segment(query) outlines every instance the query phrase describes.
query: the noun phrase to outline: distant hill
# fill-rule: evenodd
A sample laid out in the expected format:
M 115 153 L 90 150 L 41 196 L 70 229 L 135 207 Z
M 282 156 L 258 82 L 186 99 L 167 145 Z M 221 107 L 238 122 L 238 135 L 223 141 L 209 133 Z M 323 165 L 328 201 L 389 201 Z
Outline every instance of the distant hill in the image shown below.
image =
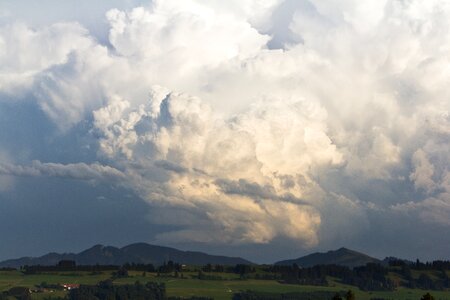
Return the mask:
M 147 244 L 145 243 L 136 243 L 120 248 L 109 246 L 97 245 L 90 248 L 77 254 L 69 253 L 60 254 L 56 253 L 50 253 L 40 257 L 25 257 L 17 259 L 13 259 L 0 262 L 0 268 L 5 267 L 12 267 L 16 268 L 26 265 L 39 265 L 48 266 L 55 265 L 62 260 L 74 260 L 79 265 L 93 265 L 97 264 L 106 265 L 121 265 L 127 263 L 151 263 L 155 265 L 160 265 L 169 260 L 180 263 L 194 265 L 203 265 L 208 263 L 215 264 L 229 265 L 242 264 L 254 264 L 242 258 L 211 255 L 201 252 L 187 251 L 183 251 L 173 248 Z
M 311 267 L 315 265 L 326 265 L 333 264 L 345 266 L 350 267 L 362 266 L 368 263 L 380 263 L 381 261 L 377 259 L 356 251 L 351 250 L 344 248 L 340 248 L 340 249 L 323 253 L 315 253 L 295 259 L 285 260 L 274 263 L 277 265 L 291 265 L 295 263 L 301 267 Z

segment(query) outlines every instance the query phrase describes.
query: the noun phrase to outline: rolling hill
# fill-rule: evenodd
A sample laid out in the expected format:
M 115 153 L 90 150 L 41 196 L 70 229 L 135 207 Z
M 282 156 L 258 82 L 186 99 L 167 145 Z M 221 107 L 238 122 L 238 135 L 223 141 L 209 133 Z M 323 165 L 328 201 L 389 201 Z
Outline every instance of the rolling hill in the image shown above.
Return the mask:
M 345 248 L 340 248 L 340 249 L 323 253 L 315 253 L 295 259 L 285 260 L 274 263 L 277 265 L 291 265 L 295 263 L 301 267 L 311 267 L 315 265 L 326 265 L 333 264 L 345 266 L 350 267 L 362 266 L 368 263 L 380 263 L 381 261 L 377 259 L 362 253 Z

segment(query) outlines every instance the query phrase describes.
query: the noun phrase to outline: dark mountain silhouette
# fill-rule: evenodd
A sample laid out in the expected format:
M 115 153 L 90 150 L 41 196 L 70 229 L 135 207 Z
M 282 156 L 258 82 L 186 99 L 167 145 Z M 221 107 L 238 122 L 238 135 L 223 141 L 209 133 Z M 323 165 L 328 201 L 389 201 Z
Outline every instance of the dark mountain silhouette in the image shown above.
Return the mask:
M 277 265 L 291 265 L 295 263 L 301 267 L 311 267 L 315 265 L 328 265 L 333 264 L 345 266 L 350 267 L 362 266 L 368 263 L 380 263 L 380 260 L 377 259 L 356 251 L 351 250 L 344 248 L 340 248 L 340 249 L 323 253 L 315 253 L 295 259 L 285 260 L 274 263 Z
M 24 257 L 17 259 L 13 259 L 0 262 L 0 268 L 7 267 L 12 267 L 17 268 L 21 266 L 28 265 L 56 265 L 59 261 L 64 260 L 74 260 L 76 255 L 71 253 L 57 254 L 59 253 L 50 253 L 43 256 L 35 258 L 33 257 Z
M 183 251 L 173 248 L 147 244 L 145 243 L 136 243 L 120 248 L 109 246 L 96 245 L 88 249 L 77 254 L 69 253 L 60 254 L 56 253 L 50 253 L 40 257 L 25 257 L 17 259 L 13 259 L 0 262 L 0 267 L 11 267 L 18 268 L 25 265 L 35 265 L 50 266 L 55 265 L 62 260 L 74 260 L 79 265 L 93 265 L 97 264 L 104 265 L 121 265 L 127 263 L 151 263 L 155 265 L 160 265 L 170 260 L 183 264 L 198 265 L 204 265 L 208 263 L 215 264 L 229 265 L 244 264 L 254 264 L 242 258 L 211 255 L 201 252 L 187 251 Z

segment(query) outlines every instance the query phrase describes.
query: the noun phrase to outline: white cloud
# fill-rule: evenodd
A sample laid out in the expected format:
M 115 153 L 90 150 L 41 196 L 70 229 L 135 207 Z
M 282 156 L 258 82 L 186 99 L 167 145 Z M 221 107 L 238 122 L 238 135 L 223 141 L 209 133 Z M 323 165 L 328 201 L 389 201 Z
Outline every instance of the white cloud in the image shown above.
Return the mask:
M 210 232 L 220 232 L 222 242 L 268 242 L 281 235 L 310 246 L 319 242 L 321 226 L 336 226 L 333 235 L 337 237 L 340 229 L 350 230 L 347 216 L 355 214 L 362 223 L 371 207 L 426 214 L 426 218 L 444 224 L 442 215 L 448 205 L 448 151 L 450 126 L 448 93 L 450 36 L 446 30 L 450 25 L 450 6 L 444 1 L 323 1 L 311 4 L 312 9 L 295 11 L 289 26 L 291 38 L 281 50 L 269 50 L 271 14 L 279 1 L 156 1 L 148 8 L 136 8 L 130 11 L 111 10 L 107 14 L 110 30 L 108 47 L 96 41 L 78 24 L 57 24 L 43 28 L 31 29 L 22 24 L 7 25 L 0 29 L 0 91 L 19 97 L 28 92 L 60 129 L 66 130 L 83 120 L 92 121 L 90 133 L 99 138 L 99 155 L 117 169 L 126 170 L 125 183 L 162 212 L 165 206 L 172 207 L 166 218 L 154 218 L 155 222 L 180 223 L 176 216 L 183 215 L 191 221 L 183 224 L 182 230 L 161 235 L 164 239 L 184 237 L 188 239 L 217 241 Z M 333 170 L 349 181 L 357 177 L 361 182 L 382 181 L 387 185 L 396 183 L 396 177 L 408 178 L 418 194 L 417 199 L 397 199 L 398 203 L 368 203 L 363 194 L 357 200 L 351 182 L 346 182 L 338 194 L 325 180 Z M 42 165 L 22 169 L 7 169 L 12 173 L 78 176 L 64 166 Z M 105 176 L 98 169 L 90 176 Z M 330 217 L 331 206 L 338 216 Z
M 393 206 L 394 210 L 400 213 L 405 213 L 419 218 L 424 222 L 446 226 L 450 225 L 449 219 L 450 209 L 450 172 L 449 168 L 450 156 L 448 149 L 449 137 L 448 130 L 450 123 L 445 117 L 433 121 L 426 133 L 430 135 L 423 147 L 418 149 L 413 155 L 412 160 L 414 168 L 409 178 L 414 184 L 415 188 L 424 192 L 425 196 L 423 200 L 417 202 L 411 201 Z M 441 123 L 437 127 L 436 123 Z
M 73 51 L 87 48 L 92 42 L 86 29 L 75 23 L 64 23 L 56 24 L 36 30 L 29 28 L 23 23 L 6 24 L 0 28 L 0 91 L 13 94 L 20 94 L 24 88 L 29 88 L 32 84 L 36 76 L 46 69 L 55 65 L 63 64 L 67 62 L 68 56 Z
M 423 150 L 419 149 L 414 153 L 413 157 L 413 161 L 415 168 L 414 172 L 410 174 L 409 178 L 413 181 L 416 188 L 422 188 L 428 192 L 432 192 L 435 188 L 435 182 L 433 181 L 434 167 L 427 158 L 426 154 Z
M 249 111 L 230 119 L 224 119 L 213 113 L 211 108 L 200 99 L 183 94 L 170 93 L 166 95 L 155 93 L 150 102 L 136 110 L 127 110 L 129 102 L 117 100 L 94 113 L 96 127 L 103 137 L 100 141 L 100 150 L 111 159 L 118 162 L 132 174 L 130 185 L 141 191 L 141 195 L 152 203 L 184 207 L 206 213 L 206 218 L 215 225 L 213 230 L 222 230 L 222 239 L 246 242 L 267 242 L 280 235 L 290 237 L 311 246 L 317 242 L 317 229 L 320 224 L 320 217 L 314 206 L 315 199 L 307 194 L 311 174 L 318 167 L 337 165 L 343 160 L 340 154 L 327 136 L 327 129 L 322 122 L 326 117 L 321 108 L 302 100 L 290 100 L 289 104 L 276 99 L 268 99 L 256 105 Z M 154 182 L 153 178 L 147 180 L 147 173 L 142 174 L 142 166 L 147 170 L 156 168 L 168 176 L 164 182 Z M 207 227 L 200 230 L 208 232 L 213 228 Z M 291 184 L 286 184 L 288 176 Z

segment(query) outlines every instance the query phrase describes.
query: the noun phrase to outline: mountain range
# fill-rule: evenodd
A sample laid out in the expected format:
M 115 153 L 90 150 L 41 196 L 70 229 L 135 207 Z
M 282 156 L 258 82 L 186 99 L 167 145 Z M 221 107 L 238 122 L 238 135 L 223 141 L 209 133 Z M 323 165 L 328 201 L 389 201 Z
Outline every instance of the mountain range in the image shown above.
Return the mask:
M 62 260 L 74 260 L 77 265 L 93 265 L 97 264 L 104 265 L 121 265 L 127 263 L 139 263 L 159 265 L 170 260 L 180 263 L 194 265 L 203 265 L 208 263 L 215 264 L 229 265 L 244 264 L 253 264 L 252 262 L 238 257 L 233 257 L 210 255 L 205 253 L 192 251 L 183 251 L 173 248 L 147 244 L 145 243 L 136 243 L 120 248 L 110 246 L 96 245 L 88 249 L 77 254 L 71 253 L 65 253 L 61 254 L 55 253 L 50 253 L 40 257 L 24 257 L 0 262 L 0 268 L 9 267 L 18 268 L 25 265 L 55 265 Z
M 10 267 L 17 268 L 26 265 L 35 265 L 50 266 L 55 265 L 62 260 L 71 260 L 75 261 L 77 265 L 122 265 L 126 263 L 138 263 L 160 265 L 170 260 L 176 262 L 184 264 L 193 265 L 218 264 L 225 265 L 248 264 L 255 264 L 250 261 L 239 257 L 232 257 L 212 255 L 200 252 L 190 251 L 183 251 L 173 248 L 142 243 L 136 243 L 120 248 L 110 246 L 96 245 L 86 250 L 79 253 L 50 253 L 40 257 L 25 257 L 7 260 L 0 262 L 0 268 Z M 359 252 L 345 248 L 330 251 L 323 253 L 318 252 L 294 259 L 284 260 L 276 262 L 275 265 L 289 265 L 296 264 L 301 267 L 310 267 L 316 265 L 328 265 L 333 264 L 345 266 L 352 268 L 358 266 L 362 266 L 368 263 L 373 263 L 388 264 L 390 260 L 398 260 L 397 258 L 389 257 L 382 261 Z

